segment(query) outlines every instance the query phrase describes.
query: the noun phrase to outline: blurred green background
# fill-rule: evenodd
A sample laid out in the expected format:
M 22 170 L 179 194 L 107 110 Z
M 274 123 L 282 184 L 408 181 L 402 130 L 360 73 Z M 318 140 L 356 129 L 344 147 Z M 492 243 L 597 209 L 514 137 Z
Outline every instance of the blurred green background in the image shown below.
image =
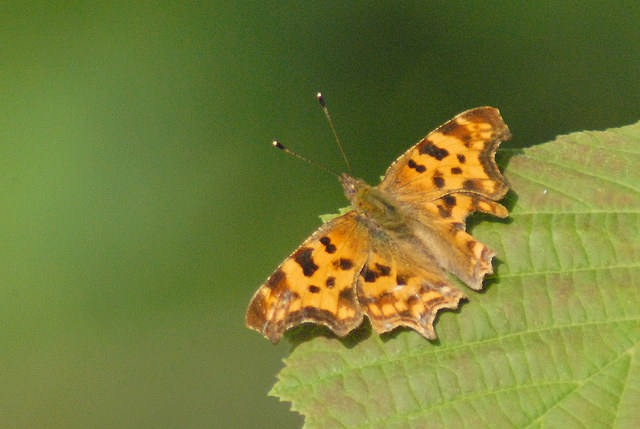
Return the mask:
M 0 16 L 0 428 L 120 428 L 299 427 L 303 421 L 285 404 L 266 396 L 289 350 L 285 340 L 276 347 L 244 326 L 244 312 L 253 293 L 282 260 L 320 224 L 317 216 L 346 205 L 340 186 L 332 176 L 274 150 L 269 143 L 275 137 L 301 153 L 338 171 L 344 168 L 328 126 L 314 96 L 322 89 L 356 175 L 374 183 L 395 158 L 429 131 L 461 111 L 483 105 L 498 106 L 515 137 L 503 147 L 521 147 L 548 141 L 558 134 L 630 124 L 640 119 L 640 8 L 637 1 L 437 2 L 221 2 L 33 2 L 2 2 Z

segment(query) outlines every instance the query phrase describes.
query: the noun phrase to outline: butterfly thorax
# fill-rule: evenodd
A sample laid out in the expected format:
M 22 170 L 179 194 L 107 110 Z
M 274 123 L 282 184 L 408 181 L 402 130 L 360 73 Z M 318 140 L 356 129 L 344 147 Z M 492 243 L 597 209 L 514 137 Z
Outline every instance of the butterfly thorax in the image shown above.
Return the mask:
M 343 174 L 340 179 L 345 191 L 345 195 L 350 201 L 354 209 L 376 223 L 381 227 L 388 230 L 396 230 L 407 227 L 406 217 L 397 202 L 392 196 L 376 187 L 372 187 L 362 180 L 353 178 L 347 174 Z

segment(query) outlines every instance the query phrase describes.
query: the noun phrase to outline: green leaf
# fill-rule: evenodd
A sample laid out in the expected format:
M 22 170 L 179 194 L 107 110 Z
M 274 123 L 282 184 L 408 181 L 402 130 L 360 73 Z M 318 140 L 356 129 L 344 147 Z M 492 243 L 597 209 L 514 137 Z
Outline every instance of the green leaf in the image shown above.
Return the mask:
M 469 300 L 456 311 L 440 312 L 436 324 L 438 340 L 430 343 L 411 330 L 400 330 L 378 337 L 366 324 L 341 342 L 318 328 L 303 327 L 287 337 L 297 341 L 270 395 L 292 402 L 292 409 L 306 416 L 305 425 L 309 428 L 391 428 L 430 427 L 625 428 L 640 427 L 640 124 L 601 132 L 583 132 L 560 137 L 555 141 L 519 151 L 501 151 L 500 161 L 513 190 L 505 200 L 512 213 L 506 223 L 474 215 L 473 235 L 497 251 L 496 274 L 485 281 L 485 290 L 480 293 L 468 292 Z M 306 341 L 298 341 L 306 333 Z

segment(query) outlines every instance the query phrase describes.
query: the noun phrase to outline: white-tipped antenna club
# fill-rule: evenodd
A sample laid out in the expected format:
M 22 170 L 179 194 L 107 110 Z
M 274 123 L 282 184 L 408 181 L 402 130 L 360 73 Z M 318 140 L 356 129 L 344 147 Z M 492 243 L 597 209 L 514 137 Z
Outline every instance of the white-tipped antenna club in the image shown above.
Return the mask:
M 272 141 L 272 145 L 288 154 L 293 156 L 299 159 L 315 166 L 339 178 L 341 176 L 327 167 L 319 163 L 306 158 L 299 154 L 290 150 L 283 145 L 277 141 Z
M 335 139 L 339 147 L 341 153 L 350 173 L 351 171 L 351 167 L 340 141 L 336 131 L 332 120 L 327 107 L 325 103 L 323 98 L 322 93 L 318 92 L 317 95 L 318 100 L 329 123 Z

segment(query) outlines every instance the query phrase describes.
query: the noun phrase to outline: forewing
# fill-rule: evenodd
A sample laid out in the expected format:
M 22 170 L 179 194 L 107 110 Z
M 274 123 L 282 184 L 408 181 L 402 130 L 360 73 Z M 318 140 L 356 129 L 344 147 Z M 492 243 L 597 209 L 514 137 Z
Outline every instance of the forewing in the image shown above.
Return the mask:
M 511 135 L 498 110 L 491 107 L 480 107 L 460 114 L 428 135 L 399 158 L 389 167 L 379 188 L 393 193 L 402 201 L 404 195 L 421 194 L 424 198 L 435 199 L 443 195 L 457 192 L 479 194 L 490 200 L 500 200 L 508 190 L 508 185 L 495 163 L 494 156 L 499 144 L 503 141 L 509 139 Z
M 280 266 L 258 290 L 252 300 L 247 311 L 246 322 L 248 327 L 260 332 L 272 342 L 277 343 L 287 329 L 300 323 L 311 322 L 328 326 L 337 336 L 342 337 L 361 324 L 363 315 L 355 294 L 356 281 L 369 253 L 370 245 L 370 237 L 359 223 L 355 210 L 326 223 L 310 237 L 289 257 Z

